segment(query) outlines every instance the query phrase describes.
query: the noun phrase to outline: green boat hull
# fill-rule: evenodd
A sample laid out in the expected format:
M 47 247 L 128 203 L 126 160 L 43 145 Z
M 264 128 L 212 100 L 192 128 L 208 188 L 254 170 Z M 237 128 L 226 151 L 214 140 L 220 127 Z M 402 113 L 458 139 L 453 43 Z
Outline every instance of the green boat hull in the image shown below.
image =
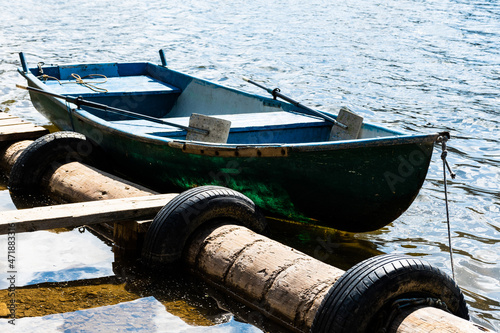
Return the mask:
M 286 219 L 317 224 L 352 232 L 364 232 L 380 229 L 398 218 L 411 204 L 416 197 L 425 179 L 431 159 L 434 143 L 440 134 L 420 135 L 409 135 L 369 124 L 363 123 L 359 137 L 353 140 L 333 141 L 329 139 L 331 124 L 322 119 L 305 114 L 291 104 L 225 87 L 149 63 L 112 63 L 43 67 L 44 72 L 60 80 L 68 79 L 69 73 L 78 73 L 81 77 L 94 73 L 105 73 L 109 80 L 109 93 L 96 92 L 74 84 L 61 84 L 55 81 L 41 81 L 39 68 L 19 70 L 31 86 L 47 91 L 76 96 L 82 92 L 86 99 L 116 106 L 161 119 L 186 121 L 193 112 L 220 117 L 233 117 L 228 143 L 199 142 L 187 140 L 186 132 L 174 127 L 149 123 L 137 119 L 129 120 L 97 110 L 77 109 L 59 99 L 30 92 L 33 105 L 59 128 L 83 133 L 101 147 L 113 163 L 116 172 L 161 192 L 181 190 L 203 185 L 221 185 L 242 192 L 270 215 Z
M 270 215 L 302 222 L 318 224 L 352 232 L 365 232 L 380 229 L 400 216 L 414 201 L 425 179 L 431 158 L 436 135 L 394 139 L 363 144 L 355 143 L 332 149 L 317 147 L 291 147 L 278 149 L 275 156 L 258 155 L 244 156 L 216 156 L 203 146 L 188 147 L 137 137 L 129 133 L 121 133 L 91 122 L 83 116 L 75 118 L 76 130 L 98 142 L 114 162 L 119 172 L 150 187 L 162 191 L 185 189 L 203 185 L 216 185 L 225 186 L 241 192 L 250 198 Z

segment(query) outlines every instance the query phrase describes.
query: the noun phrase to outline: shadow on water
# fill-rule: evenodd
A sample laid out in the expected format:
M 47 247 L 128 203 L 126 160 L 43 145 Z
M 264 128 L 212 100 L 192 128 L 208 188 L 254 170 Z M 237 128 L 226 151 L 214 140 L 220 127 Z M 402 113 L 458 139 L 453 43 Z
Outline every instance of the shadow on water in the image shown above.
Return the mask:
M 163 276 L 138 276 L 132 279 L 118 275 L 105 277 L 72 281 L 42 283 L 16 288 L 16 299 L 17 307 L 16 312 L 17 318 L 43 316 L 60 313 L 78 311 L 93 308 L 112 305 L 152 296 L 165 306 L 166 311 L 182 319 L 189 324 L 208 326 L 226 321 L 226 311 L 219 309 L 215 301 L 205 293 L 205 286 L 188 274 L 178 272 Z M 0 293 L 2 299 L 7 299 L 7 291 L 3 289 Z

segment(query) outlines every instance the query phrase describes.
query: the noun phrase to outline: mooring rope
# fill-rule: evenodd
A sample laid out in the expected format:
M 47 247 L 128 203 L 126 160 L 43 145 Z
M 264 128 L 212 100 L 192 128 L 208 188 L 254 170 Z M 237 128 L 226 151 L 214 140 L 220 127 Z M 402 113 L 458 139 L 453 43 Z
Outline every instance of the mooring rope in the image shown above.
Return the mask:
M 451 264 L 452 276 L 455 281 L 455 273 L 454 268 L 453 253 L 451 235 L 451 228 L 450 223 L 449 210 L 447 190 L 447 186 L 446 169 L 449 171 L 452 179 L 456 178 L 456 173 L 453 173 L 446 159 L 448 153 L 446 143 L 449 138 L 447 135 L 443 135 L 438 138 L 438 142 L 440 142 L 442 146 L 442 151 L 441 158 L 443 162 L 443 177 L 445 198 L 446 212 L 448 233 L 449 251 Z
M 48 74 L 41 74 L 43 75 L 39 75 L 38 78 L 44 80 L 42 81 L 46 81 L 50 79 L 55 80 L 61 85 L 62 85 L 61 81 L 55 77 L 47 75 Z

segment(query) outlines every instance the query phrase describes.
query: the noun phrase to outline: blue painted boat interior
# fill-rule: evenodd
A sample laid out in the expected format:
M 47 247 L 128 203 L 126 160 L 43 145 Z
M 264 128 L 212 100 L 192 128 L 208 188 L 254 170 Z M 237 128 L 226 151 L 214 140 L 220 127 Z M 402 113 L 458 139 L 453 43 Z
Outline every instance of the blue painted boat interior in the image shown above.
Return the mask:
M 149 63 L 101 63 L 43 67 L 43 74 L 36 68 L 31 68 L 31 80 L 39 80 L 44 89 L 61 95 L 80 96 L 87 100 L 165 120 L 188 127 L 191 114 L 196 113 L 213 116 L 231 121 L 231 128 L 227 144 L 299 143 L 328 141 L 332 124 L 314 115 L 304 114 L 302 110 L 288 103 L 222 86 L 156 65 Z M 118 130 L 139 135 L 147 134 L 159 137 L 181 140 L 186 139 L 186 131 L 176 127 L 104 111 L 83 107 L 86 111 L 100 118 L 110 126 Z M 405 135 L 403 133 L 364 123 L 358 139 Z M 75 79 L 75 74 L 82 78 L 86 84 L 78 84 Z

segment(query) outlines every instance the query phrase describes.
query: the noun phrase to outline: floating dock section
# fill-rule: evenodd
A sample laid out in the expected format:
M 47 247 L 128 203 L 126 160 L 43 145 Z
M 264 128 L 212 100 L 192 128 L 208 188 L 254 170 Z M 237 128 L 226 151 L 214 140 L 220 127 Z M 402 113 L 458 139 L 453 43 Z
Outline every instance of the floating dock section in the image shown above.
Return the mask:
M 146 269 L 165 272 L 183 265 L 234 299 L 257 311 L 292 332 L 372 332 L 375 328 L 388 332 L 486 332 L 491 331 L 468 321 L 468 313 L 462 294 L 454 282 L 447 275 L 417 258 L 389 254 L 368 259 L 345 272 L 262 235 L 266 227 L 266 220 L 251 201 L 240 193 L 222 187 L 210 186 L 195 188 L 180 194 L 160 194 L 78 161 L 52 164 L 34 181 L 38 183 L 32 190 L 47 193 L 55 200 L 67 204 L 4 212 L 0 212 L 0 234 L 4 234 L 8 225 L 16 225 L 17 233 L 61 227 L 75 227 L 100 223 L 111 223 L 115 225 L 114 235 L 116 243 L 142 252 L 142 261 Z M 32 143 L 25 141 L 4 145 L 0 152 L 0 164 L 7 173 L 23 169 L 17 164 L 21 158 L 28 167 L 30 162 L 23 152 L 32 151 L 33 147 L 56 145 L 47 143 L 70 137 L 77 141 L 83 138 L 59 132 L 45 136 Z M 27 189 L 16 183 L 13 188 Z M 135 220 L 151 220 L 154 216 L 153 223 Z

